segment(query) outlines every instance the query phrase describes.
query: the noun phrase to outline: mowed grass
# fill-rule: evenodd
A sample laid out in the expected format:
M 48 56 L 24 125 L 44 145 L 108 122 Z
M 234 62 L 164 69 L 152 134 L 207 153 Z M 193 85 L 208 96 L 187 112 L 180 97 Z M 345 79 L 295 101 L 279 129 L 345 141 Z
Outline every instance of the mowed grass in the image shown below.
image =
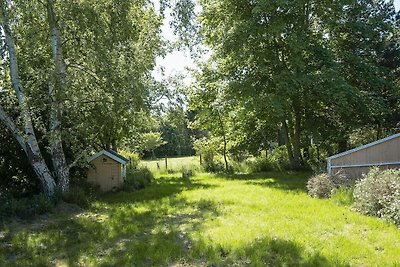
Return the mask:
M 139 165 L 146 167 L 153 172 L 157 173 L 160 172 L 165 172 L 168 168 L 168 170 L 175 171 L 179 171 L 183 168 L 198 170 L 200 167 L 200 158 L 197 156 L 193 156 L 189 157 L 177 157 L 167 158 L 167 169 L 166 168 L 165 162 L 165 158 L 158 159 L 154 160 L 142 160 Z
M 0 235 L 0 266 L 167 266 L 400 266 L 400 229 L 377 218 L 367 217 L 351 211 L 349 207 L 339 206 L 334 201 L 313 199 L 307 196 L 304 185 L 310 173 L 278 173 L 272 172 L 254 175 L 221 175 L 201 174 L 185 180 L 175 173 L 158 177 L 155 184 L 148 188 L 132 193 L 121 192 L 107 195 L 93 204 L 89 210 L 73 214 L 52 215 L 34 223 L 11 223 L 3 225 Z

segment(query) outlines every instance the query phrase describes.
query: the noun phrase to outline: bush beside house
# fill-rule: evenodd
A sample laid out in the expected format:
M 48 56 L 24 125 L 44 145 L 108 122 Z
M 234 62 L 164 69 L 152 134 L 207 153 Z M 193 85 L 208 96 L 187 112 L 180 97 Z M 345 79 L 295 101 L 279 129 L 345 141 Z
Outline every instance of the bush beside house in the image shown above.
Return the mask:
M 348 200 L 354 201 L 353 205 L 354 209 L 362 214 L 376 216 L 396 224 L 400 226 L 400 170 L 391 169 L 389 170 L 379 170 L 379 168 L 372 168 L 367 174 L 363 175 L 362 179 L 354 181 L 350 179 L 340 172 L 334 175 L 329 175 L 325 173 L 312 176 L 307 183 L 308 194 L 312 197 L 319 198 L 329 198 L 333 196 L 340 199 L 341 202 L 347 202 L 347 204 L 351 204 Z M 353 196 L 346 196 L 349 192 Z

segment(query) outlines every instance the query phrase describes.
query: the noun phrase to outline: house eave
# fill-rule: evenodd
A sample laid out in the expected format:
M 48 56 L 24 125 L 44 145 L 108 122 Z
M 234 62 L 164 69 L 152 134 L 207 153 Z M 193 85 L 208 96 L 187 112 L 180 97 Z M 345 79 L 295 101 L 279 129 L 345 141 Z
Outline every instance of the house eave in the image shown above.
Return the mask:
M 109 152 L 105 150 L 103 150 L 99 152 L 92 156 L 87 159 L 87 162 L 90 162 L 94 160 L 102 155 L 105 155 L 110 158 L 118 162 L 119 163 L 124 165 L 128 163 L 129 161 L 121 159 L 121 158 L 116 156 Z
M 338 154 L 331 156 L 326 159 L 330 160 L 335 159 L 346 155 L 351 154 L 364 149 L 374 146 L 387 141 L 400 137 L 400 133 L 397 134 L 393 135 L 392 135 L 388 137 L 375 141 L 365 145 L 361 146 L 355 148 Z

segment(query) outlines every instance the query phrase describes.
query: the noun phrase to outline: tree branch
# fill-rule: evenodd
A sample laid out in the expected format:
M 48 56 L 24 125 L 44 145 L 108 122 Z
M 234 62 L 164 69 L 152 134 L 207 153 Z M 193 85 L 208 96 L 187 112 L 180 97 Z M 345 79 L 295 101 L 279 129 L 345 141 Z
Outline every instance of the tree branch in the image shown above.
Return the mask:
M 21 132 L 16 125 L 16 124 L 9 115 L 5 112 L 4 108 L 0 105 L 0 120 L 10 131 L 16 139 L 25 153 L 27 153 L 27 149 L 25 141 L 21 133 Z
M 102 131 L 102 130 L 105 126 L 106 125 L 102 125 L 99 130 L 91 140 L 90 142 L 87 142 L 86 147 L 75 159 L 73 162 L 68 165 L 69 170 L 70 169 L 78 164 L 78 163 L 82 158 L 83 157 L 89 152 L 89 150 L 93 148 L 95 144 L 94 143 L 95 140 L 99 135 Z

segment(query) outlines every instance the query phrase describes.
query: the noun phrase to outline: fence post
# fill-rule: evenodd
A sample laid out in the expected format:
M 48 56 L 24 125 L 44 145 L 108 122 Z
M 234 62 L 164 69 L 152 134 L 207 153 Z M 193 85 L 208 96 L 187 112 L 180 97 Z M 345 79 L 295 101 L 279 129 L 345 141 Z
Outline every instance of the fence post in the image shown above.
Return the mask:
M 331 159 L 328 158 L 327 163 L 327 167 L 328 175 L 331 175 L 332 174 Z
M 165 156 L 165 169 L 168 170 L 168 167 L 167 156 Z

